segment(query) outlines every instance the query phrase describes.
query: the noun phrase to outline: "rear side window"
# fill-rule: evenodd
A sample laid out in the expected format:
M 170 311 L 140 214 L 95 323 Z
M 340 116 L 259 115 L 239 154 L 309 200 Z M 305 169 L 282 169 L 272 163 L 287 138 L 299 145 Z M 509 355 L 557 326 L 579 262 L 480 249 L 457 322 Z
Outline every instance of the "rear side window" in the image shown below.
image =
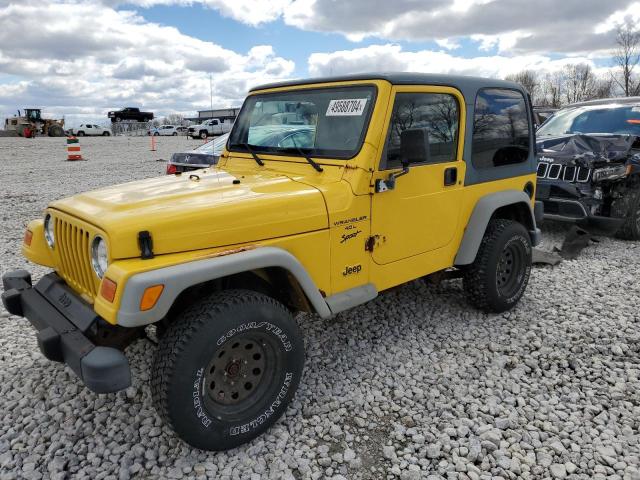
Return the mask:
M 477 168 L 484 168 L 497 167 L 521 163 L 527 161 L 529 154 L 530 129 L 525 98 L 519 91 L 506 89 L 484 89 L 478 92 L 476 99 L 474 118 L 472 163 Z
M 383 157 L 386 162 L 382 168 L 398 168 L 401 164 L 400 138 L 402 131 L 409 129 L 427 129 L 430 147 L 429 163 L 437 163 L 455 161 L 457 149 L 457 138 L 459 123 L 459 112 L 458 103 L 455 97 L 449 94 L 425 93 L 398 93 L 395 98 L 392 116 Z

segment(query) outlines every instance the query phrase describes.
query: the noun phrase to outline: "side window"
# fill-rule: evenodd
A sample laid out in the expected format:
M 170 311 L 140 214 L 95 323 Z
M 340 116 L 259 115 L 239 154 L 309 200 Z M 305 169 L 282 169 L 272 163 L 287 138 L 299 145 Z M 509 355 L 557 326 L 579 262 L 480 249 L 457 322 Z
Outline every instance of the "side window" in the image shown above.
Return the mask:
M 477 168 L 488 168 L 516 164 L 524 162 L 528 159 L 529 151 L 529 134 L 530 130 L 525 98 L 519 91 L 505 89 L 484 89 L 479 92 L 476 98 L 474 120 L 472 154 L 472 163 Z
M 388 169 L 400 167 L 401 163 L 400 136 L 403 131 L 409 129 L 426 129 L 429 137 L 430 151 L 429 163 L 438 163 L 455 161 L 457 150 L 457 142 L 460 113 L 458 103 L 455 97 L 449 94 L 423 93 L 398 93 L 395 98 L 394 105 L 383 157 L 382 168 Z

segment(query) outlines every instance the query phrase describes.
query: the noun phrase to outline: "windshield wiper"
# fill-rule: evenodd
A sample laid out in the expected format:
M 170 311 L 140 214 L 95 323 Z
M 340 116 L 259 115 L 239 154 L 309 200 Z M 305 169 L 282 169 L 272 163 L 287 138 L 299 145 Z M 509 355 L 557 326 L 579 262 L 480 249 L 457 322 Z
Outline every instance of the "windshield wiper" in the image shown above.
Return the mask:
M 256 153 L 251 147 L 250 144 L 246 143 L 241 143 L 243 144 L 235 144 L 230 146 L 232 147 L 239 146 L 243 147 L 248 151 L 259 166 L 264 166 L 264 162 Z
M 291 139 L 295 148 L 301 156 L 306 159 L 306 160 L 316 171 L 321 172 L 323 171 L 323 168 L 317 163 L 309 156 L 299 147 L 297 145 L 292 135 Z

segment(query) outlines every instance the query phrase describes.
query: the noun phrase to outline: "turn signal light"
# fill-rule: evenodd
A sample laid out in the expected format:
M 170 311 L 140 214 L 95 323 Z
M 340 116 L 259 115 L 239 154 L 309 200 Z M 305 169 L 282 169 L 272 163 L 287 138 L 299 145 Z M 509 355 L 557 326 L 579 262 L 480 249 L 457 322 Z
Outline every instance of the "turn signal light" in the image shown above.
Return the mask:
M 24 244 L 28 246 L 30 246 L 32 242 L 33 235 L 32 231 L 31 231 L 27 229 L 25 232 L 24 239 Z
M 102 280 L 101 289 L 101 294 L 103 298 L 112 303 L 115 297 L 116 290 L 118 285 L 113 281 L 106 277 Z
M 140 303 L 140 310 L 145 311 L 149 310 L 153 308 L 157 302 L 164 288 L 164 285 L 155 285 L 153 286 L 147 287 L 142 296 Z
M 166 174 L 175 174 L 177 170 L 176 166 L 172 164 L 168 164 L 166 168 Z

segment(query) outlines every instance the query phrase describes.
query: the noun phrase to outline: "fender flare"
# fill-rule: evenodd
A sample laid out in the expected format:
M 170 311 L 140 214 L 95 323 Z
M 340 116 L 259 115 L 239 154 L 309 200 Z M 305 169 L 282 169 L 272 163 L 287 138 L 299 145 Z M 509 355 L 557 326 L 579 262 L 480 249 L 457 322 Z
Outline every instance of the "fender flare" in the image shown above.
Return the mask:
M 536 222 L 534 212 L 531 206 L 531 199 L 524 191 L 512 190 L 507 190 L 490 194 L 483 197 L 476 204 L 466 227 L 465 232 L 457 253 L 454 263 L 457 266 L 468 265 L 474 262 L 488 224 L 496 210 L 504 206 L 520 204 L 525 204 L 531 216 L 531 228 L 530 233 L 533 245 L 537 244 L 540 233 L 536 226 Z
M 316 312 L 323 317 L 330 317 L 332 313 L 326 301 L 305 269 L 293 255 L 284 249 L 273 247 L 261 247 L 252 250 L 170 266 L 135 274 L 126 282 L 120 306 L 117 315 L 117 324 L 124 327 L 137 327 L 153 323 L 163 318 L 168 312 L 178 295 L 191 286 L 230 275 L 267 267 L 280 267 L 290 272 L 296 279 Z M 165 285 L 162 293 L 155 306 L 148 311 L 140 311 L 139 305 L 141 297 L 146 288 L 158 284 Z

